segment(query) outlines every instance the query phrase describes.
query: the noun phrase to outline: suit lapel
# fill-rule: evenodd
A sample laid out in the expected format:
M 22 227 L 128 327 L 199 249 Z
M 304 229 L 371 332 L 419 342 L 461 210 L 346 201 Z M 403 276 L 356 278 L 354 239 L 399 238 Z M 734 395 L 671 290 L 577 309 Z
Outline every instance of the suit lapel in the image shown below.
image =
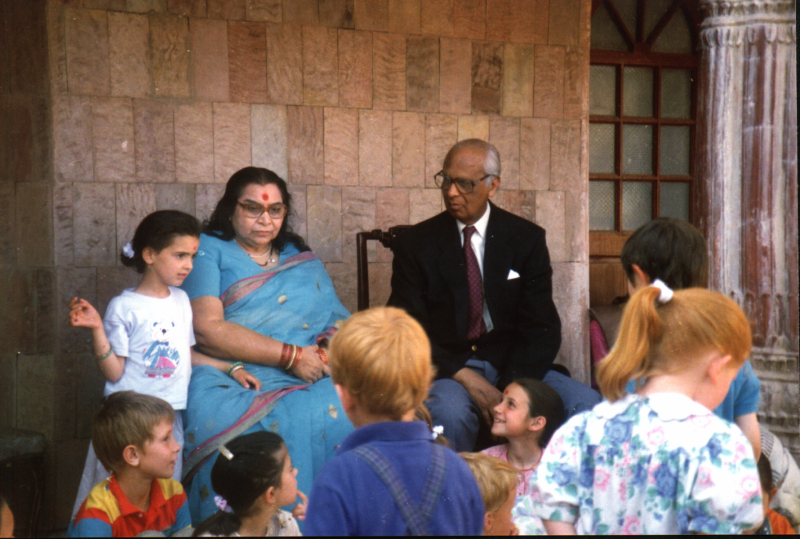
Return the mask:
M 492 319 L 496 320 L 495 313 L 499 311 L 497 303 L 501 296 L 502 288 L 508 276 L 513 259 L 513 251 L 509 245 L 511 235 L 501 210 L 492 204 L 486 235 L 484 251 L 484 289 L 486 299 Z
M 458 334 L 466 336 L 467 330 L 469 304 L 468 283 L 466 273 L 465 262 L 457 225 L 454 219 L 445 213 L 446 218 L 443 223 L 441 233 L 437 234 L 439 253 L 437 264 L 442 279 L 449 289 L 454 299 L 454 315 Z

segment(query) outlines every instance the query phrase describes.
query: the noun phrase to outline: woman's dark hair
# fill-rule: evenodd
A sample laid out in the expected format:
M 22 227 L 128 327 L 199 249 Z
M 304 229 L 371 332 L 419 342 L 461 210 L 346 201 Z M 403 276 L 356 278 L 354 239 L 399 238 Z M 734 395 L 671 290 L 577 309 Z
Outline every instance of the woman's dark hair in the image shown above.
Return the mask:
M 529 399 L 529 417 L 545 416 L 546 423 L 538 440 L 539 447 L 544 449 L 554 433 L 566 420 L 563 401 L 556 391 L 544 382 L 530 378 L 520 378 L 511 382 L 523 388 Z
M 132 267 L 139 273 L 144 273 L 147 265 L 142 256 L 143 250 L 149 247 L 157 253 L 170 246 L 177 236 L 186 236 L 199 237 L 201 230 L 200 222 L 193 216 L 177 210 L 160 210 L 152 213 L 145 217 L 137 227 L 131 244 L 133 251 L 132 257 L 127 256 L 124 249 L 120 256 L 121 261 L 125 266 Z
M 289 192 L 285 181 L 270 169 L 255 167 L 246 167 L 234 173 L 228 181 L 223 196 L 217 204 L 209 220 L 204 223 L 204 233 L 211 235 L 226 241 L 233 239 L 235 234 L 231 219 L 235 211 L 239 198 L 247 187 L 252 184 L 263 185 L 273 184 L 279 189 L 283 202 L 287 207 L 287 213 L 284 219 L 279 232 L 273 242 L 278 251 L 282 251 L 287 242 L 293 243 L 301 252 L 310 250 L 304 240 L 298 235 L 292 232 L 289 223 L 289 218 L 292 214 L 293 209 L 292 198 Z
M 708 275 L 708 254 L 705 240 L 698 230 L 688 222 L 679 219 L 662 217 L 655 219 L 638 228 L 628 239 L 622 249 L 620 258 L 628 280 L 634 284 L 634 272 L 632 266 L 637 264 L 653 281 L 659 279 L 674 290 L 695 287 L 707 288 Z
M 199 536 L 206 533 L 216 536 L 229 536 L 240 529 L 242 523 L 240 517 L 248 514 L 257 498 L 262 495 L 271 487 L 280 487 L 287 450 L 283 440 L 279 435 L 268 431 L 261 431 L 240 436 L 225 445 L 233 456 L 230 460 L 221 453 L 217 458 L 211 472 L 211 483 L 215 492 L 223 498 L 232 512 L 219 511 L 198 525 L 192 536 Z

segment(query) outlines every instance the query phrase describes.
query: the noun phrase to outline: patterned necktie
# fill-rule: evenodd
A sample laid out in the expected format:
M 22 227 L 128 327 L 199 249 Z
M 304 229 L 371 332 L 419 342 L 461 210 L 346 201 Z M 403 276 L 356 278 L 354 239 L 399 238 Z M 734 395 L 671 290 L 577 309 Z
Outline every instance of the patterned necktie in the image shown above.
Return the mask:
M 468 226 L 463 229 L 464 237 L 464 244 L 463 248 L 465 257 L 469 289 L 468 333 L 467 337 L 469 341 L 477 340 L 482 334 L 486 332 L 486 327 L 483 317 L 483 306 L 482 279 L 478 263 L 477 258 L 472 248 L 471 240 L 472 234 L 477 231 L 474 226 Z

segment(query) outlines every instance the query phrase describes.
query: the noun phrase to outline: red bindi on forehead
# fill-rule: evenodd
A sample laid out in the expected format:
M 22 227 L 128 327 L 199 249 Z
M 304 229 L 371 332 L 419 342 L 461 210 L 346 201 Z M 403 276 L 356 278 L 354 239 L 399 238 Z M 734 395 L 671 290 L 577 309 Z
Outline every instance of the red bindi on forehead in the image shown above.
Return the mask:
M 266 202 L 270 201 L 269 200 L 269 195 L 267 193 L 263 193 L 262 195 L 262 199 Z
M 506 395 L 508 395 L 509 392 L 508 389 L 506 389 L 503 394 Z

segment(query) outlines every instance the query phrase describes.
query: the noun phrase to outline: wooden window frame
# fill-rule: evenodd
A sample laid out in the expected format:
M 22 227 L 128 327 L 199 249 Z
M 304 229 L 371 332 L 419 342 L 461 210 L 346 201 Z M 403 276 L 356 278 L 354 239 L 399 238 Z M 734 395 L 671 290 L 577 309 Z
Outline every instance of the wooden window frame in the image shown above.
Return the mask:
M 592 18 L 597 10 L 604 3 L 612 20 L 629 47 L 630 51 L 590 50 L 590 65 L 605 65 L 616 67 L 616 116 L 589 115 L 590 124 L 614 124 L 615 142 L 615 174 L 589 173 L 590 181 L 614 181 L 615 201 L 614 230 L 591 230 L 591 234 L 608 234 L 629 236 L 630 231 L 622 229 L 622 182 L 647 182 L 653 184 L 651 207 L 651 215 L 656 216 L 660 215 L 660 183 L 689 183 L 689 221 L 696 224 L 698 220 L 692 201 L 695 195 L 695 154 L 697 98 L 699 55 L 650 52 L 650 49 L 677 11 L 681 10 L 687 21 L 696 28 L 698 19 L 696 2 L 689 0 L 675 0 L 644 42 L 644 33 L 646 0 L 638 0 L 636 37 L 631 35 L 612 2 L 608 0 L 592 0 Z M 650 125 L 654 127 L 652 146 L 652 174 L 621 174 L 622 152 L 622 125 Z M 692 87 L 689 118 L 662 118 L 661 113 L 661 86 L 662 70 L 666 68 L 686 69 L 691 71 L 694 83 Z M 653 67 L 653 117 L 623 116 L 624 78 L 624 67 Z M 689 126 L 689 176 L 661 175 L 661 126 Z M 602 254 L 590 249 L 590 256 L 610 257 L 607 249 L 601 249 Z M 693 51 L 698 46 L 699 32 L 691 32 Z M 610 239 L 590 243 L 599 245 L 607 243 Z M 610 240 L 614 245 L 619 241 Z

